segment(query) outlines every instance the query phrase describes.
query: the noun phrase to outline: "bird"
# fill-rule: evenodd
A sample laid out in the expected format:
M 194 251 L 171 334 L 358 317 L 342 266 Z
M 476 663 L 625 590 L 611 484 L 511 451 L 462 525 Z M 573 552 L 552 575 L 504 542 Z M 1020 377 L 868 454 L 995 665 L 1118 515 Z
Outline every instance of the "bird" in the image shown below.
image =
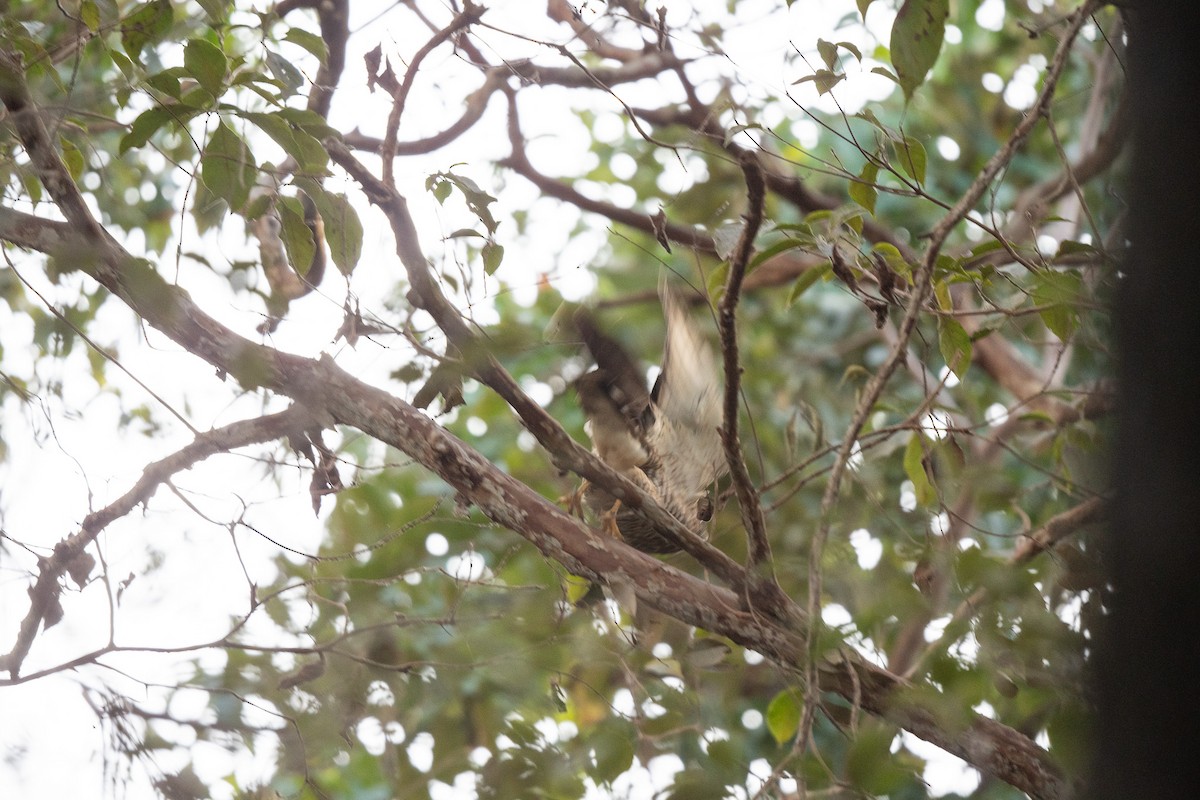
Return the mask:
M 611 468 L 633 481 L 697 536 L 708 539 L 708 524 L 714 513 L 711 488 L 727 471 L 719 431 L 721 423 L 721 382 L 714 352 L 692 321 L 678 292 L 664 280 L 658 289 L 666 325 L 661 371 L 648 392 L 644 373 L 620 342 L 600 329 L 591 313 L 583 307 L 574 314 L 575 326 L 597 366 L 574 381 L 594 453 Z M 679 546 L 659 533 L 643 518 L 600 487 L 585 481 L 580 491 L 587 506 L 603 520 L 604 528 L 639 550 L 653 554 L 675 553 Z

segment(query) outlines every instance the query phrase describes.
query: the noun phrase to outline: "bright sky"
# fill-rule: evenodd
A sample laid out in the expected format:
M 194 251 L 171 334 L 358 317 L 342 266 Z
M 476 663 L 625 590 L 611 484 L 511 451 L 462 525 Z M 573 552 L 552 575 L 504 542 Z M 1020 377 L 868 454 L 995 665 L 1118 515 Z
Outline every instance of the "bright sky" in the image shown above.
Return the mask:
M 146 402 L 166 425 L 163 433 L 144 437 L 115 427 L 120 408 L 111 394 L 97 392 L 80 346 L 61 371 L 64 398 L 21 409 L 10 396 L 0 412 L 9 457 L 0 469 L 4 529 L 14 538 L 46 549 L 77 528 L 84 515 L 126 492 L 146 464 L 186 444 L 192 437 L 131 380 L 111 367 L 107 373 L 129 404 Z M 231 615 L 245 610 L 245 581 L 227 529 L 200 520 L 163 489 L 146 509 L 109 527 L 101 541 L 112 580 L 135 576 L 122 593 L 117 615 L 117 641 L 125 645 L 182 646 L 217 638 L 225 632 Z M 84 800 L 109 796 L 114 776 L 102 774 L 100 731 L 83 695 L 98 671 L 91 667 L 83 674 L 65 672 L 0 693 L 0 797 L 68 797 Z M 794 47 L 815 57 L 816 38 L 862 40 L 853 26 L 830 34 L 839 20 L 856 13 L 853 0 L 798 0 L 789 12 L 772 11 L 777 2 L 739 2 L 737 27 L 725 40 L 729 61 L 710 60 L 711 69 L 737 73 L 755 94 L 778 93 L 797 77 L 782 64 Z M 157 334 L 132 328 L 126 308 L 112 300 L 92 330 L 99 342 L 118 344 L 123 365 L 201 429 L 259 414 L 259 400 L 247 396 L 230 404 L 227 389 L 204 379 L 208 369 Z M 313 552 L 322 538 L 322 522 L 311 515 L 305 475 L 285 472 L 281 488 L 261 480 L 262 468 L 246 457 L 217 457 L 178 477 L 177 486 L 217 521 L 234 518 L 244 502 L 269 531 L 288 531 L 288 547 Z M 535 220 L 525 244 L 500 238 L 509 251 L 500 276 L 532 294 L 539 274 L 548 274 L 568 296 L 580 296 L 592 288 L 584 267 L 604 245 L 604 232 L 567 243 L 578 213 L 539 198 L 523 179 L 515 178 L 499 193 L 501 206 L 530 209 Z M 494 136 L 503 105 L 497 100 L 474 134 L 443 152 L 399 162 L 397 180 L 410 199 L 427 252 L 435 259 L 453 252 L 438 237 L 464 224 L 424 192 L 425 177 L 470 154 L 471 163 L 458 168 L 494 193 L 485 159 L 503 155 L 507 145 Z M 275 340 L 284 349 L 311 355 L 330 349 L 344 367 L 385 384 L 397 353 L 364 341 L 354 350 L 329 344 L 340 321 L 343 289 L 335 277 L 325 282 L 326 300 L 307 298 L 296 306 Z M 105 644 L 109 624 L 102 583 L 64 593 L 65 620 L 37 639 L 23 672 L 28 674 Z M 529 92 L 524 117 L 536 164 L 551 174 L 580 172 L 586 132 L 555 104 L 555 92 Z M 409 106 L 434 110 L 405 118 L 401 139 L 427 134 L 458 113 L 457 99 L 475 86 L 450 76 L 460 71 L 446 48 L 426 61 L 425 74 L 438 74 L 438 86 L 419 80 Z M 260 320 L 257 300 L 230 306 L 226 287 L 186 260 L 174 264 L 172 242 L 162 270 L 180 269 L 181 281 L 207 311 L 248 336 Z M 106 657 L 103 679 L 139 700 L 148 698 L 142 682 L 173 685 L 183 674 L 180 660 L 149 653 Z M 361 56 L 352 55 L 330 122 L 380 136 L 387 113 L 379 97 L 365 94 Z M 354 289 L 361 298 L 387 296 L 397 272 L 390 235 L 367 208 L 361 210 L 368 231 Z M 374 21 L 352 18 L 352 31 L 370 25 L 351 45 L 360 54 L 382 40 L 385 53 L 411 56 L 427 33 L 399 8 Z M 27 606 L 29 558 L 0 564 L 0 650 L 8 650 Z M 191 752 L 200 777 L 215 778 L 235 767 L 242 785 L 253 783 L 270 766 L 269 751 L 232 762 L 224 750 L 205 744 Z M 485 21 L 535 37 L 561 39 L 566 31 L 529 12 L 528 0 L 492 3 Z M 894 89 L 867 66 L 835 89 L 839 100 L 851 110 Z M 18 374 L 32 365 L 19 363 L 33 334 L 26 320 L 0 305 L 6 359 Z M 621 779 L 629 797 L 647 797 L 682 765 L 666 756 Z M 972 789 L 978 776 L 945 754 L 926 776 L 934 793 Z M 259 584 L 271 581 L 274 547 L 241 533 L 236 540 L 247 570 Z M 220 238 L 218 258 L 253 257 L 254 250 L 236 223 Z M 527 55 L 539 49 L 492 31 L 479 36 L 498 55 Z M 64 303 L 73 293 L 39 279 L 39 258 L 18 260 L 22 276 Z M 668 3 L 670 23 L 724 9 L 723 0 L 704 3 Z M 885 43 L 894 12 L 885 1 L 874 3 L 868 19 L 870 31 Z M 182 694 L 170 710 L 183 717 L 201 713 L 207 698 L 199 691 Z M 137 800 L 154 796 L 140 768 L 133 769 L 125 796 Z M 632 105 L 652 96 L 657 86 L 646 82 L 619 90 Z M 803 104 L 822 106 L 810 83 L 788 88 Z M 1003 2 L 992 0 L 981 26 L 1002 21 Z M 617 131 L 616 116 L 600 115 L 595 134 Z M 472 798 L 469 775 L 444 797 Z M 941 753 L 907 736 L 906 744 L 927 758 Z M 801 142 L 814 135 L 799 118 L 793 131 Z M 409 747 L 427 750 L 430 742 L 409 731 Z M 205 663 L 223 664 L 220 652 L 204 652 Z M 184 248 L 199 246 L 194 233 L 184 230 Z M 683 185 L 691 178 L 682 170 L 667 178 Z M 179 759 L 163 758 L 162 770 L 179 767 Z M 487 322 L 486 303 L 477 314 Z M 362 108 L 382 109 L 365 117 Z

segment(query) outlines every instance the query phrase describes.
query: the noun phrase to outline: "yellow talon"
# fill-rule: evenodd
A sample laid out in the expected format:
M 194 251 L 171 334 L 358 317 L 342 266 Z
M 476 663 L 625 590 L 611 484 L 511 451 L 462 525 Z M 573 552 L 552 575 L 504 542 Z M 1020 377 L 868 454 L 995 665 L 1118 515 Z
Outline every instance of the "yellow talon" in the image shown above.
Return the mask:
M 584 479 L 578 488 L 572 492 L 558 498 L 557 503 L 565 506 L 569 514 L 580 519 L 584 519 L 583 503 L 585 493 L 589 485 L 588 481 Z
M 601 526 L 604 531 L 619 540 L 624 541 L 624 538 L 620 531 L 617 521 L 617 514 L 621 506 L 621 500 L 617 499 L 609 510 L 602 515 L 601 520 Z

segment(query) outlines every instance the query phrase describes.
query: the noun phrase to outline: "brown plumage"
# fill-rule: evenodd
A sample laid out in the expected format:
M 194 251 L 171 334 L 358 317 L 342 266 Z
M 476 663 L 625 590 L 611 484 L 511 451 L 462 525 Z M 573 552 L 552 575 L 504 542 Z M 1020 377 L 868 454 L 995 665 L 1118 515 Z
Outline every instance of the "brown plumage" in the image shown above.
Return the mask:
M 576 313 L 575 324 L 597 367 L 576 381 L 576 390 L 589 423 L 594 452 L 607 464 L 637 484 L 697 535 L 707 538 L 707 524 L 712 515 L 711 485 L 727 471 L 717 430 L 721 422 L 720 382 L 714 353 L 690 319 L 679 296 L 664 282 L 659 289 L 667 327 L 661 372 L 652 390 L 647 392 L 644 374 L 618 341 L 601 331 L 587 311 Z M 588 484 L 583 491 L 586 503 L 595 513 L 604 515 L 628 544 L 649 553 L 669 553 L 678 550 L 632 510 L 621 508 L 611 494 Z

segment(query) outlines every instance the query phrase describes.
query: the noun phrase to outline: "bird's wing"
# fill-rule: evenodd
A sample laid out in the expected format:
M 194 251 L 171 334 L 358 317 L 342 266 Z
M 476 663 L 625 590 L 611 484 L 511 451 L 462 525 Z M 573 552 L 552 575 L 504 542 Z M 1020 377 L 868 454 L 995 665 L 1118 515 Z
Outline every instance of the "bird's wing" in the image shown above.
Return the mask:
M 634 359 L 617 340 L 600 330 L 587 310 L 581 307 L 574 315 L 575 325 L 604 378 L 604 386 L 611 399 L 628 419 L 631 426 L 640 430 L 648 426 L 652 419 L 650 396 L 646 389 L 645 376 Z
M 660 285 L 660 294 L 667 328 L 662 370 L 651 395 L 661 420 L 655 421 L 653 441 L 655 448 L 662 457 L 663 481 L 682 494 L 689 495 L 706 491 L 710 484 L 726 471 L 718 430 L 722 422 L 721 395 L 721 380 L 714 353 L 692 321 L 681 296 L 664 280 Z

